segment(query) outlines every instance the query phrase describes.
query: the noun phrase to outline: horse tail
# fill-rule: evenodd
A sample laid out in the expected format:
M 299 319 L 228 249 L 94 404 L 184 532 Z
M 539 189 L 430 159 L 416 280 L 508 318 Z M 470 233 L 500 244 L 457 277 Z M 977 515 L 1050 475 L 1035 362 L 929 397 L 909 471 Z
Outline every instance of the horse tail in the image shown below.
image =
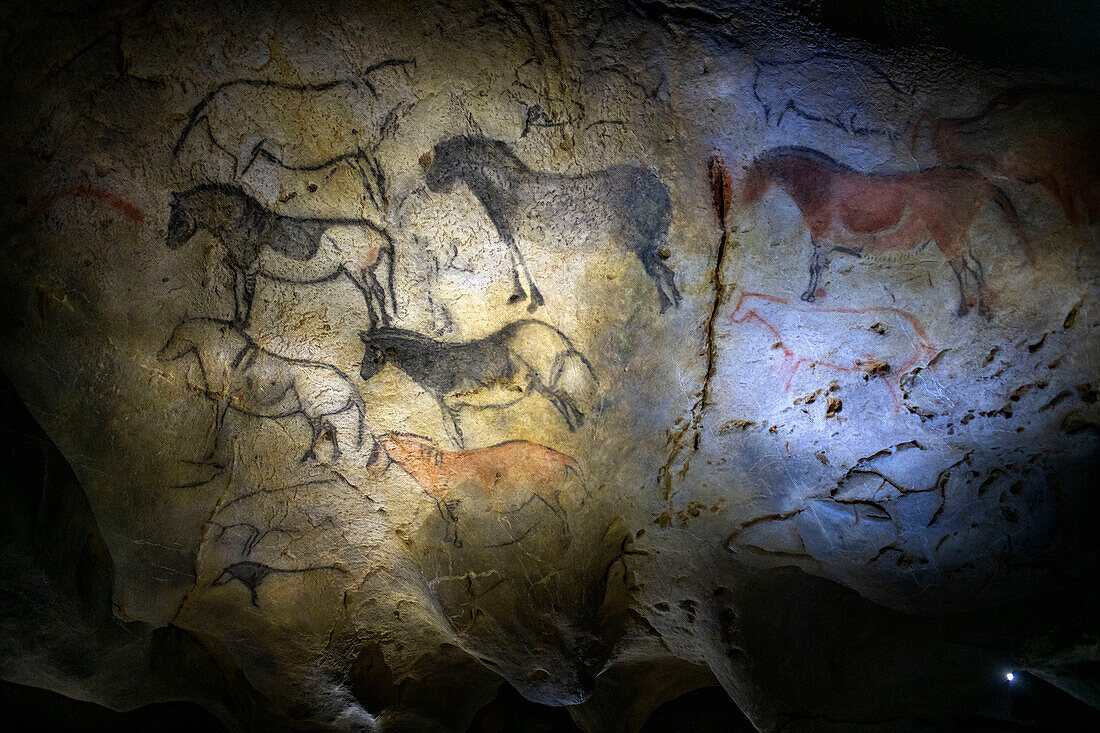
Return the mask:
M 1016 209 L 1012 202 L 1004 191 L 994 184 L 989 183 L 991 190 L 991 199 L 1000 208 L 1009 224 L 1013 230 L 1029 262 L 1033 266 L 1035 262 L 1035 255 L 1032 242 L 1024 227 Z

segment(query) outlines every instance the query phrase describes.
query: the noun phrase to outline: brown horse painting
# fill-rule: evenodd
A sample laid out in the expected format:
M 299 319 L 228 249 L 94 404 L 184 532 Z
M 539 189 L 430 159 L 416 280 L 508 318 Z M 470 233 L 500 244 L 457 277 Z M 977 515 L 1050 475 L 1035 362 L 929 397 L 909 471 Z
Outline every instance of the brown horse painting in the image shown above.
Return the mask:
M 1058 85 L 1031 85 L 1007 90 L 992 98 L 982 109 L 970 116 L 935 118 L 930 112 L 920 118 L 913 132 L 911 147 L 915 151 L 925 122 L 931 121 L 931 145 L 938 158 L 945 163 L 975 165 L 1023 183 L 1040 185 L 1057 199 L 1068 222 L 1080 226 L 1100 223 L 1100 92 Z
M 870 174 L 857 171 L 816 150 L 799 147 L 780 147 L 767 151 L 746 168 L 736 206 L 740 210 L 758 201 L 773 185 L 783 190 L 795 202 L 810 232 L 812 246 L 809 283 L 801 298 L 809 303 L 815 300 L 826 251 L 840 251 L 856 256 L 910 250 L 933 240 L 955 272 L 960 288 L 959 316 L 966 314 L 975 303 L 982 314 L 986 312 L 983 267 L 970 248 L 969 230 L 975 217 L 989 203 L 998 204 L 1031 262 L 1030 243 L 1014 207 L 1003 191 L 976 172 L 962 168 L 932 168 L 908 173 Z

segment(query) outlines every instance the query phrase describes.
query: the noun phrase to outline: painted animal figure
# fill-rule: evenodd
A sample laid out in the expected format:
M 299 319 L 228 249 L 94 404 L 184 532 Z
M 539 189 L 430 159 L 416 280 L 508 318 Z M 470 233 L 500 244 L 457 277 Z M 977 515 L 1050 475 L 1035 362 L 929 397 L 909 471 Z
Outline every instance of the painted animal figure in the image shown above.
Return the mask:
M 780 376 L 787 391 L 799 369 L 804 363 L 836 371 L 862 373 L 868 376 L 881 376 L 890 393 L 895 409 L 900 409 L 900 381 L 902 376 L 916 365 L 932 359 L 938 353 L 918 319 L 912 313 L 889 307 L 872 307 L 860 309 L 824 308 L 794 304 L 767 294 L 743 291 L 731 316 L 733 322 L 741 324 L 758 323 L 771 334 L 784 356 Z
M 166 243 L 170 249 L 179 249 L 201 231 L 206 231 L 225 246 L 227 262 L 235 277 L 235 322 L 243 327 L 249 320 L 258 274 L 280 282 L 303 283 L 327 282 L 345 274 L 363 295 L 374 324 L 388 325 L 395 308 L 393 281 L 394 244 L 389 234 L 373 221 L 356 218 L 314 218 L 285 216 L 271 212 L 238 186 L 225 184 L 203 184 L 185 192 L 173 194 Z M 381 282 L 375 273 L 380 269 L 382 273 Z
M 378 450 L 372 457 L 372 467 L 377 467 L 384 457 L 407 472 L 435 502 L 442 518 L 447 524 L 445 541 L 461 548 L 462 542 L 458 535 L 456 510 L 462 499 L 475 498 L 492 501 L 505 513 L 515 513 L 537 500 L 551 510 L 561 523 L 564 547 L 568 547 L 571 539 L 566 513 L 560 502 L 560 495 L 570 477 L 580 477 L 578 465 L 570 456 L 526 440 L 513 440 L 483 448 L 460 451 L 443 450 L 427 438 L 405 433 L 387 433 L 377 439 Z
M 299 84 L 260 79 L 235 79 L 218 84 L 194 106 L 172 151 L 178 157 L 195 130 L 204 130 L 213 146 L 233 160 L 234 180 L 240 181 L 259 159 L 293 171 L 317 171 L 344 163 L 362 178 L 366 194 L 374 206 L 381 208 L 386 205 L 386 179 L 375 155 L 381 142 L 394 133 L 401 112 L 411 106 L 412 100 L 379 92 L 378 84 L 392 86 L 385 72 L 405 73 L 416 61 L 391 59 L 369 66 L 358 78 L 340 78 L 319 83 Z M 304 125 L 301 120 L 315 120 L 318 124 Z
M 329 565 L 301 568 L 277 568 L 253 561 L 240 561 L 227 566 L 222 572 L 211 584 L 216 587 L 225 585 L 235 580 L 239 581 L 249 590 L 252 605 L 258 607 L 258 600 L 257 589 L 271 574 L 289 574 L 302 573 L 323 570 L 331 570 L 347 574 L 346 569 L 333 565 Z
M 555 252 L 563 247 L 602 248 L 613 246 L 635 254 L 656 286 L 662 313 L 670 306 L 678 306 L 681 299 L 672 271 L 665 262 L 671 253 L 663 245 L 671 223 L 671 201 L 667 185 L 653 172 L 635 165 L 617 165 L 604 170 L 573 176 L 533 170 L 521 161 L 505 142 L 474 136 L 456 136 L 435 145 L 426 169 L 426 183 L 431 192 L 448 192 L 457 182 L 464 182 L 482 204 L 509 252 L 512 262 L 514 291 L 508 302 L 517 302 L 528 297 L 520 278 L 522 272 L 530 289 L 528 310 L 532 312 L 545 302 L 526 266 L 517 242 L 522 239 Z
M 345 417 L 354 417 L 356 447 L 361 445 L 365 407 L 358 389 L 341 370 L 328 364 L 279 356 L 256 345 L 248 335 L 235 328 L 231 322 L 199 318 L 185 321 L 178 325 L 158 356 L 162 360 L 171 362 L 192 354 L 197 361 L 202 380 L 196 387 L 216 404 L 214 432 L 206 458 L 213 456 L 228 408 L 250 416 L 273 419 L 300 416 L 308 422 L 312 435 L 311 442 L 301 461 L 316 457 L 315 448 L 327 424 L 334 430 L 334 458 L 339 458 L 341 451 L 340 431 L 335 421 L 345 422 Z M 344 433 L 352 428 L 344 424 Z
M 931 168 L 909 173 L 871 174 L 859 172 L 816 150 L 799 147 L 781 147 L 767 151 L 747 167 L 741 185 L 738 210 L 757 202 L 773 185 L 778 187 L 794 200 L 809 230 L 812 246 L 809 283 L 801 299 L 814 302 L 827 251 L 840 251 L 857 256 L 913 249 L 933 240 L 956 274 L 961 294 L 957 313 L 964 316 L 975 302 L 980 312 L 986 313 L 983 267 L 970 247 L 969 230 L 975 217 L 988 203 L 997 203 L 1029 259 L 1033 259 L 1030 241 L 1012 204 L 1003 191 L 976 172 L 961 168 Z
M 509 407 L 531 394 L 541 395 L 557 410 L 571 431 L 583 425 L 585 415 L 577 402 L 579 396 L 590 389 L 597 381 L 590 363 L 559 330 L 538 320 L 524 319 L 509 324 L 484 338 L 463 342 L 443 342 L 413 331 L 389 328 L 360 332 L 365 350 L 360 373 L 368 381 L 388 363 L 405 373 L 435 399 L 441 410 L 445 427 L 457 447 L 463 447 L 463 435 L 456 416 L 463 410 Z
M 931 145 L 940 161 L 951 163 L 982 166 L 1000 175 L 1030 184 L 1039 184 L 1058 200 L 1068 222 L 1074 225 L 1100 224 L 1100 92 L 1058 85 L 1037 85 L 1011 89 L 999 94 L 973 115 L 949 118 L 935 118 L 929 113 L 921 117 L 914 129 L 911 146 L 915 151 L 924 122 L 931 121 Z
M 911 96 L 911 89 L 903 87 L 893 80 L 876 64 L 865 59 L 831 52 L 817 52 L 806 58 L 792 61 L 758 60 L 752 91 L 764 114 L 765 121 L 779 127 L 788 114 L 810 122 L 827 124 L 851 135 L 880 135 L 893 140 L 898 136 L 897 130 L 883 121 L 898 118 L 902 113 L 905 100 Z

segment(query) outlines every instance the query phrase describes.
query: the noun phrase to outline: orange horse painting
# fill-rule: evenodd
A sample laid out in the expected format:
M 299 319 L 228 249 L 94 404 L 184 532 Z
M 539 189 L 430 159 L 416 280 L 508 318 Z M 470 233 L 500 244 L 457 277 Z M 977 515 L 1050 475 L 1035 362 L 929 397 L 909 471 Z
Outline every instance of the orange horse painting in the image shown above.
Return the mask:
M 795 202 L 809 230 L 813 247 L 809 283 L 801 298 L 809 303 L 815 300 L 828 242 L 828 251 L 840 251 L 856 256 L 914 249 L 930 240 L 934 241 L 955 272 L 960 291 L 958 314 L 964 316 L 975 303 L 981 313 L 987 312 L 983 267 L 970 248 L 969 231 L 975 217 L 988 203 L 998 204 L 1031 262 L 1030 242 L 1015 209 L 1003 191 L 976 172 L 962 168 L 931 168 L 909 173 L 873 174 L 859 172 L 816 150 L 799 147 L 780 147 L 767 151 L 746 168 L 737 203 L 739 210 L 756 203 L 773 185 L 779 187 Z
M 542 503 L 560 520 L 565 548 L 571 543 L 566 513 L 560 501 L 560 494 L 570 477 L 580 475 L 576 461 L 567 455 L 527 440 L 512 440 L 484 448 L 454 451 L 445 450 L 429 439 L 408 433 L 386 433 L 378 438 L 375 451 L 368 465 L 373 468 L 382 463 L 383 456 L 400 467 L 435 501 L 441 517 L 448 524 L 445 541 L 461 548 L 462 543 L 458 536 L 456 509 L 463 498 L 489 499 L 505 513 L 515 513 L 536 500 Z

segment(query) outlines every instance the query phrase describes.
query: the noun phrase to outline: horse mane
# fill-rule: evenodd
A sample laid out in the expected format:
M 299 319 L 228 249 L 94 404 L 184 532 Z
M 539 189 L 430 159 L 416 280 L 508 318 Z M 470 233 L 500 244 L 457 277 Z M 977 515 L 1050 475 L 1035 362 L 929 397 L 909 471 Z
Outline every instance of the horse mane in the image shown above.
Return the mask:
M 768 150 L 756 158 L 753 164 L 771 164 L 786 158 L 794 158 L 811 162 L 826 166 L 832 169 L 853 173 L 858 172 L 849 166 L 836 160 L 830 156 L 818 150 L 801 146 L 780 146 Z
M 405 329 L 389 327 L 380 327 L 364 333 L 361 339 L 366 343 L 371 343 L 381 346 L 389 344 L 396 344 L 407 343 L 421 346 L 426 345 L 435 345 L 440 343 L 432 338 L 421 333 Z
M 450 139 L 443 144 L 451 143 L 456 140 L 461 140 L 463 146 L 470 155 L 466 162 L 470 163 L 505 162 L 514 169 L 520 171 L 526 171 L 530 168 L 516 155 L 511 146 L 503 141 L 475 135 L 462 135 Z

